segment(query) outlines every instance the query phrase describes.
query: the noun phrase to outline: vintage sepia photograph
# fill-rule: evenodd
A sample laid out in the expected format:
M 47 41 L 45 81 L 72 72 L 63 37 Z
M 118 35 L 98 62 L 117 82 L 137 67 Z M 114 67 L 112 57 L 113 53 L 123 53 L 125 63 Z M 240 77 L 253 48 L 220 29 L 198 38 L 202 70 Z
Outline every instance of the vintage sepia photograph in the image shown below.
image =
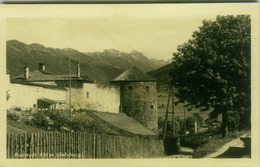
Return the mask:
M 170 5 L 155 4 L 143 5 L 138 4 L 118 5 L 107 4 L 74 6 L 38 7 L 31 9 L 35 15 L 13 15 L 5 19 L 5 61 L 6 107 L 5 112 L 6 124 L 6 159 L 167 159 L 234 159 L 252 160 L 252 138 L 254 112 L 260 112 L 253 109 L 252 80 L 254 61 L 260 56 L 252 53 L 252 33 L 255 33 L 254 25 L 257 18 L 252 11 L 257 11 L 253 4 L 244 4 Z M 43 15 L 45 8 L 47 15 Z

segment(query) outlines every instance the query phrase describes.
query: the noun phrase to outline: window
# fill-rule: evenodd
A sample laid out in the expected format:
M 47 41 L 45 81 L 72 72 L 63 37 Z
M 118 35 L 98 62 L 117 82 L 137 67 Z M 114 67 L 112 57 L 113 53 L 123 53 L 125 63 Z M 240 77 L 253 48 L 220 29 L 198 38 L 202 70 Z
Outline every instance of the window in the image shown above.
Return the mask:
M 89 92 L 86 92 L 86 97 L 89 98 Z
M 152 110 L 154 107 L 153 105 L 150 106 Z

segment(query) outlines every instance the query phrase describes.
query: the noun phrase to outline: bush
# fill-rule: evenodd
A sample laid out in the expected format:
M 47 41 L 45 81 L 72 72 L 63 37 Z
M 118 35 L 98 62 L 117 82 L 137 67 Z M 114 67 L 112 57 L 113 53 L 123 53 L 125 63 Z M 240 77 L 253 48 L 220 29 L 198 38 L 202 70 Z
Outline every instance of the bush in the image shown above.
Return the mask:
M 69 119 L 64 116 L 63 116 L 62 112 L 53 110 L 49 111 L 41 111 L 34 114 L 33 113 L 33 117 L 29 123 L 32 126 L 36 126 L 36 127 L 48 130 L 63 131 L 64 127 L 70 127 L 72 123 L 71 123 Z
M 198 113 L 194 113 L 193 116 L 196 121 L 197 121 L 199 127 L 200 126 L 203 124 L 203 117 Z
M 159 116 L 158 119 L 158 134 L 160 138 L 163 138 L 165 123 L 165 118 L 164 118 L 161 116 Z M 183 132 L 183 118 L 182 120 L 179 116 L 175 117 L 175 134 L 177 134 L 181 133 L 182 130 Z M 166 137 L 171 137 L 172 135 L 172 123 L 171 121 L 167 121 L 167 130 Z
M 20 118 L 21 117 L 17 114 L 13 112 L 14 113 L 10 112 L 7 112 L 7 117 L 11 119 L 11 120 L 18 121 Z
M 188 117 L 186 120 L 186 130 L 190 132 L 190 133 L 194 133 L 195 129 L 195 120 L 197 123 L 197 128 L 199 129 L 203 123 L 203 119 L 199 113 L 194 113 L 193 116 Z
M 17 111 L 21 111 L 23 110 L 19 107 L 15 107 L 14 110 Z
M 227 114 L 229 115 L 227 116 L 228 122 L 228 130 L 232 132 L 233 132 L 238 129 L 239 125 L 239 114 L 237 112 L 229 110 Z
M 193 117 L 188 117 L 185 122 L 186 124 L 186 130 L 188 131 L 192 131 L 190 130 L 194 129 L 195 118 Z
M 71 116 L 67 113 L 69 112 L 58 110 L 38 111 L 38 112 L 31 115 L 32 116 L 23 114 L 20 112 L 12 110 L 12 111 L 7 113 L 8 118 L 20 123 L 18 124 L 30 125 L 28 126 L 36 127 L 45 130 L 47 130 L 65 132 L 76 132 L 83 131 L 88 132 L 99 133 L 103 132 L 103 129 L 99 123 L 94 121 L 84 120 L 74 119 L 74 117 L 71 121 Z
M 44 111 L 33 114 L 31 121 L 27 121 L 26 124 L 47 130 L 57 131 L 66 132 L 72 132 L 70 131 L 76 132 L 81 131 L 96 132 L 100 129 L 97 123 L 93 121 L 91 122 L 87 121 L 71 120 L 70 119 L 69 115 L 65 112 L 63 111 L 52 110 L 48 111 Z
M 46 116 L 43 112 L 38 112 L 34 114 L 33 113 L 33 118 L 31 120 L 31 125 L 35 125 L 36 126 L 44 129 L 48 129 L 48 120 Z
M 25 125 L 33 126 L 31 125 L 33 125 L 32 122 L 33 116 L 27 116 L 29 117 L 25 117 L 23 121 Z
M 195 148 L 200 146 L 210 141 L 211 141 L 214 136 L 212 133 L 206 133 L 204 134 L 193 134 L 185 135 L 181 136 L 180 141 L 181 145 L 187 147 Z

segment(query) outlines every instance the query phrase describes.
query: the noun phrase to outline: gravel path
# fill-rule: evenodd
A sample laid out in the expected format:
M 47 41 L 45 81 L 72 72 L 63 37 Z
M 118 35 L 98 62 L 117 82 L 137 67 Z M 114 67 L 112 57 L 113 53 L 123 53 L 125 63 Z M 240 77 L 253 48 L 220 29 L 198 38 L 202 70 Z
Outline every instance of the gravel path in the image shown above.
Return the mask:
M 218 158 L 218 156 L 222 158 L 223 158 L 225 157 L 220 155 L 224 153 L 231 148 L 235 148 L 237 150 L 243 150 L 244 148 L 244 144 L 240 139 L 240 137 L 236 139 L 235 139 L 230 142 L 226 144 L 215 152 L 208 155 L 203 158 Z M 241 136 L 242 137 L 244 137 L 248 135 L 249 134 L 245 134 Z

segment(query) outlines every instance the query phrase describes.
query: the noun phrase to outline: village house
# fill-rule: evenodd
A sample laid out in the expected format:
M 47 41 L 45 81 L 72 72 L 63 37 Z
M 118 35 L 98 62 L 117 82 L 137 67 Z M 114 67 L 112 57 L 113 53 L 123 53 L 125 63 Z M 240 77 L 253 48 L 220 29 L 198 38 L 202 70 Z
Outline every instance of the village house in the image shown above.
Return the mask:
M 77 70 L 75 73 L 62 75 L 55 75 L 45 69 L 45 65 L 39 62 L 38 69 L 34 71 L 30 71 L 29 67 L 25 66 L 24 70 L 22 75 L 12 78 L 8 88 L 8 109 L 18 107 L 24 110 L 30 110 L 35 111 L 51 109 L 67 109 L 71 105 L 72 110 L 79 110 L 84 109 L 93 111 L 97 111 L 101 113 L 112 113 L 116 114 L 123 113 L 127 116 L 135 119 L 148 129 L 156 133 L 158 132 L 157 122 L 158 118 L 157 113 L 157 101 L 156 82 L 137 68 L 133 66 L 111 81 L 109 86 L 101 86 L 95 83 L 86 76 L 81 76 L 80 71 L 80 63 L 77 64 Z M 103 116 L 99 114 L 99 118 Z

